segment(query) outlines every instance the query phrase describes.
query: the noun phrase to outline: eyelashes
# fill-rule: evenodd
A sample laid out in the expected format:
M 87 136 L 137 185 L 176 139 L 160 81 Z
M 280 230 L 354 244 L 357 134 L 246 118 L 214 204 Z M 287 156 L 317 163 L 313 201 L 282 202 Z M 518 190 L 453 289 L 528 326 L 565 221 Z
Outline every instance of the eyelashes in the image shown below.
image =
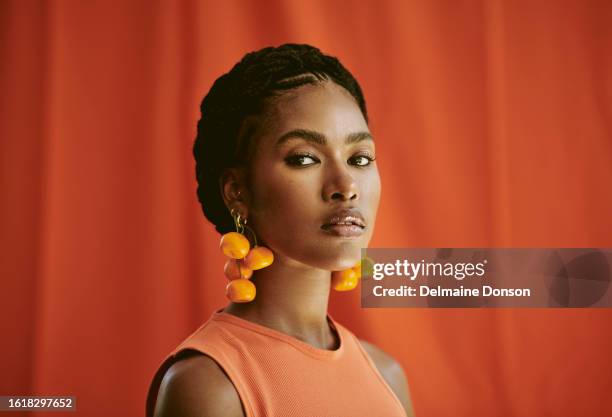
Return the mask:
M 349 159 L 349 161 L 354 160 L 359 160 L 362 162 L 360 163 L 355 163 L 356 166 L 367 166 L 371 164 L 375 159 L 375 157 L 368 155 L 358 155 Z
M 289 156 L 285 158 L 285 162 L 290 166 L 297 167 L 305 167 L 313 165 L 321 162 L 317 157 L 311 154 L 307 153 L 297 153 Z M 360 154 L 350 157 L 347 162 L 352 165 L 359 167 L 364 167 L 368 166 L 377 159 L 373 156 L 368 154 Z
M 300 167 L 312 165 L 316 163 L 320 162 L 315 156 L 310 154 L 304 153 L 294 154 L 289 156 L 285 158 L 285 161 L 288 165 Z

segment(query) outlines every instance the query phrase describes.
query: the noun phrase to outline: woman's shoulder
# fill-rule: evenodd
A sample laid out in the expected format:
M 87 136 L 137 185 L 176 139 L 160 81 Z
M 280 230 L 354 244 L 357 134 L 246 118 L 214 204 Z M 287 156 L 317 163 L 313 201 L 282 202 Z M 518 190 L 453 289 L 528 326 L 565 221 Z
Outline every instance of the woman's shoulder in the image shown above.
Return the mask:
M 408 416 L 412 416 L 413 412 L 412 407 L 407 380 L 403 369 L 400 363 L 390 355 L 376 346 L 362 339 L 358 339 L 361 344 L 374 363 L 379 372 L 396 395 L 404 407 Z
M 240 399 L 234 386 L 221 367 L 211 357 L 197 352 L 193 352 L 172 364 L 165 373 L 161 382 L 157 399 L 154 417 L 164 417 L 180 415 L 187 417 L 204 415 L 213 417 L 217 416 L 244 417 L 244 413 Z
M 399 369 L 401 369 L 401 366 L 397 360 L 387 353 L 373 344 L 362 339 L 358 339 L 360 343 L 364 349 L 368 354 L 374 363 L 381 374 L 391 374 L 395 372 Z

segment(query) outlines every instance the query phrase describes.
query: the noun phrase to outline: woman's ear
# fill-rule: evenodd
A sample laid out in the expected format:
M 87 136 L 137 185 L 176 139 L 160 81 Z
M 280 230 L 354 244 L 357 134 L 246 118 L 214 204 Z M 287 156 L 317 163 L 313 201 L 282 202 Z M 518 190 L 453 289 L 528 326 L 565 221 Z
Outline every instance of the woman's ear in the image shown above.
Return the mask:
M 242 217 L 248 217 L 248 210 L 246 198 L 246 190 L 244 178 L 244 171 L 239 168 L 228 168 L 220 177 L 219 182 L 221 194 L 224 202 L 229 211 L 234 210 L 240 213 Z

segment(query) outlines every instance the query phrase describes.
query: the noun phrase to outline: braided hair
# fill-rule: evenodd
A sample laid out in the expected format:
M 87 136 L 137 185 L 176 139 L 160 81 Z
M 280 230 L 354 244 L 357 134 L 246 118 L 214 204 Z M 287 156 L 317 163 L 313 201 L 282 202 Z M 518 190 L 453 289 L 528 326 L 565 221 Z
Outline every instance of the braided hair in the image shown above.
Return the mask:
M 206 218 L 214 225 L 219 233 L 226 233 L 233 230 L 234 222 L 223 201 L 220 186 L 220 177 L 226 169 L 246 165 L 254 144 L 251 138 L 253 131 L 246 122 L 248 117 L 261 115 L 269 102 L 283 93 L 301 86 L 330 80 L 347 90 L 355 99 L 367 123 L 368 120 L 366 105 L 361 89 L 357 81 L 336 57 L 325 55 L 317 48 L 304 44 L 286 44 L 276 47 L 267 47 L 247 54 L 227 73 L 217 79 L 200 105 L 201 117 L 197 126 L 197 134 L 193 148 L 196 165 L 197 195 Z

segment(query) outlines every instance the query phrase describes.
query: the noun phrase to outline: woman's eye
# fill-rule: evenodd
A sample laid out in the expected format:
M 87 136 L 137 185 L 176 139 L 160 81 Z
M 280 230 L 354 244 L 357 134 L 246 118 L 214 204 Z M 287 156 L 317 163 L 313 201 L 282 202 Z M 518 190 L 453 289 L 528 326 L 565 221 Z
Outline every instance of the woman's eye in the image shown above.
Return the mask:
M 285 159 L 286 163 L 293 166 L 307 166 L 319 162 L 318 159 L 313 156 L 306 154 L 297 154 L 289 156 Z
M 375 158 L 370 156 L 364 155 L 360 155 L 350 158 L 349 160 L 353 165 L 360 166 L 367 166 L 371 164 L 375 159 Z

